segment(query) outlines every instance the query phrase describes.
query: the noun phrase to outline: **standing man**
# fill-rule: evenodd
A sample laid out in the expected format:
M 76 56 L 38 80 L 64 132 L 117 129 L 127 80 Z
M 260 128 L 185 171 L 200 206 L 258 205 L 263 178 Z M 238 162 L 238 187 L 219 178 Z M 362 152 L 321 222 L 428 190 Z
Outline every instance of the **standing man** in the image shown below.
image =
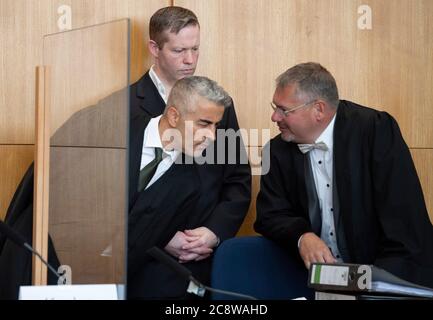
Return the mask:
M 271 162 L 269 173 L 261 178 L 261 189 L 257 199 L 257 219 L 255 223 L 256 231 L 284 246 L 300 257 L 307 268 L 314 262 L 334 263 L 339 262 L 374 264 L 404 279 L 419 284 L 433 287 L 433 231 L 428 216 L 420 183 L 408 148 L 393 117 L 385 112 L 381 112 L 339 99 L 336 83 L 333 76 L 318 63 L 304 63 L 292 67 L 278 77 L 272 104 L 272 121 L 278 125 L 281 133 L 270 141 Z
M 251 198 L 251 171 L 248 163 L 241 164 L 240 159 L 245 159 L 245 149 L 239 137 L 236 146 L 230 146 L 225 151 L 226 156 L 238 155 L 235 163 L 226 161 L 222 164 L 213 164 L 207 163 L 197 166 L 202 187 L 198 206 L 199 214 L 197 221 L 186 230 L 179 230 L 165 248 L 167 252 L 190 269 L 197 278 L 205 283 L 209 283 L 211 262 L 209 250 L 217 247 L 220 242 L 235 235 L 243 221 L 248 209 Z M 167 7 L 159 10 L 151 17 L 149 29 L 150 39 L 148 46 L 150 52 L 154 60 L 154 64 L 146 74 L 136 83 L 131 86 L 131 117 L 140 114 L 146 114 L 153 117 L 159 115 L 164 111 L 169 93 L 177 80 L 193 75 L 198 61 L 200 42 L 200 26 L 196 15 L 188 9 L 177 7 Z M 161 266 L 155 265 L 154 276 L 148 280 L 156 283 L 171 282 L 171 292 L 154 292 L 148 298 L 184 298 L 188 282 L 180 279 L 177 275 Z M 219 124 L 218 129 L 233 129 L 237 131 L 239 127 L 233 104 L 224 111 L 223 118 Z M 218 145 L 218 138 L 214 145 Z

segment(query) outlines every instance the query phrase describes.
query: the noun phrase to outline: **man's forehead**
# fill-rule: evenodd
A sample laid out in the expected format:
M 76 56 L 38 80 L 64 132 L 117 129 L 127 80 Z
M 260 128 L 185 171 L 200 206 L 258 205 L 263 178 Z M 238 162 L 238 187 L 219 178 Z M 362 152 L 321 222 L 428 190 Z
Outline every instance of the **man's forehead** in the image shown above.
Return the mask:
M 200 28 L 197 26 L 190 25 L 188 26 L 183 28 L 177 33 L 173 32 L 169 29 L 165 30 L 164 32 L 164 36 L 167 40 L 172 41 L 180 40 L 185 39 L 199 39 L 200 37 Z
M 274 98 L 277 99 L 296 99 L 298 95 L 297 85 L 295 84 L 289 84 L 283 87 L 277 87 L 275 91 Z

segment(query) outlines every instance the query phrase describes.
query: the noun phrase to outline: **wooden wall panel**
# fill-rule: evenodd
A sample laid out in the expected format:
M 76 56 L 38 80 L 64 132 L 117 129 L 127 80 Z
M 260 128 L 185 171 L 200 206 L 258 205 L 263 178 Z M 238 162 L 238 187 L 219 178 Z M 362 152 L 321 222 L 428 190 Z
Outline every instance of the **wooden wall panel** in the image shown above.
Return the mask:
M 46 67 L 50 79 L 46 94 L 51 106 L 50 113 L 50 125 L 51 135 L 71 117 L 84 108 L 95 105 L 100 101 L 122 90 L 121 98 L 114 100 L 120 105 L 117 109 L 118 113 L 113 112 L 113 118 L 118 117 L 123 124 L 122 128 L 126 131 L 127 115 L 127 97 L 125 89 L 128 83 L 128 22 L 125 18 L 109 23 L 100 24 L 90 28 L 83 28 L 68 32 L 51 35 L 44 37 L 44 58 L 43 63 Z M 114 124 L 110 121 L 105 124 L 108 130 L 117 130 L 110 127 Z M 84 121 L 85 117 L 81 117 L 79 121 Z M 124 132 L 118 132 L 122 137 Z M 94 112 L 93 106 L 89 111 Z M 110 105 L 107 110 L 113 109 Z M 125 146 L 126 141 L 121 145 Z
M 8 207 L 15 191 L 24 173 L 32 161 L 33 159 L 34 146 L 12 146 L 0 145 L 0 215 L 0 219 L 4 219 Z
M 0 41 L 2 48 L 0 52 L 0 144 L 32 144 L 34 136 L 35 85 L 35 66 L 41 63 L 42 35 L 47 32 L 46 23 L 40 7 L 40 1 L 12 0 L 0 1 Z M 39 22 L 36 17 L 42 17 Z
M 433 45 L 431 38 L 433 26 L 429 19 L 433 14 L 433 2 L 429 0 L 398 0 L 394 1 L 368 0 L 314 0 L 310 1 L 296 0 L 255 1 L 243 0 L 236 1 L 224 0 L 207 1 L 195 0 L 174 0 L 175 5 L 185 6 L 195 11 L 201 22 L 202 31 L 201 52 L 198 73 L 207 75 L 221 82 L 234 97 L 241 126 L 248 128 L 272 128 L 273 133 L 278 133 L 271 121 L 269 102 L 272 98 L 275 78 L 283 71 L 299 62 L 316 61 L 327 67 L 335 76 L 341 92 L 341 97 L 388 111 L 398 119 L 407 142 L 412 147 L 433 147 L 433 129 L 429 126 L 433 119 L 431 104 L 433 97 Z M 371 6 L 373 22 L 372 30 L 358 30 L 358 7 L 363 4 Z
M 148 34 L 148 26 L 149 20 L 153 13 L 160 8 L 170 5 L 171 0 L 75 0 L 49 0 L 51 4 L 53 16 L 57 16 L 56 11 L 59 6 L 63 4 L 70 5 L 72 9 L 73 23 L 72 28 L 77 28 L 106 22 L 123 18 L 131 18 L 131 80 L 135 82 L 147 69 L 151 63 L 147 48 Z
M 249 236 L 258 234 L 254 231 L 254 223 L 256 219 L 256 200 L 258 193 L 260 189 L 260 176 L 253 176 L 252 181 L 252 200 L 248 212 L 240 229 L 237 234 L 237 236 Z
M 151 15 L 159 8 L 170 4 L 170 0 L 41 0 L 37 1 L 19 0 L 1 0 L 0 5 L 0 41 L 3 49 L 0 53 L 0 144 L 34 144 L 34 102 L 35 66 L 42 64 L 42 39 L 43 35 L 59 32 L 58 21 L 61 16 L 57 11 L 60 6 L 67 5 L 71 6 L 72 28 L 77 28 L 129 17 L 131 21 L 131 80 L 135 81 L 148 68 L 151 63 L 146 46 L 148 38 L 148 22 Z
M 237 236 L 243 236 L 256 234 L 254 230 L 254 223 L 256 219 L 256 200 L 260 185 L 260 172 L 262 172 L 261 165 L 263 156 L 261 147 L 247 147 L 248 156 L 252 170 L 252 184 L 251 201 L 250 206 L 248 212 L 240 229 Z M 264 170 L 266 170 L 266 166 L 264 166 Z

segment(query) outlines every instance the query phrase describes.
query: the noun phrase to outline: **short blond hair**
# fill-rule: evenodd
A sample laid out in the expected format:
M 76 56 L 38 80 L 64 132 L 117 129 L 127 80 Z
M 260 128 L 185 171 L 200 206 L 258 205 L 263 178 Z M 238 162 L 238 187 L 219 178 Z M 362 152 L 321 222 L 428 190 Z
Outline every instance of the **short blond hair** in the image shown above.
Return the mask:
M 150 39 L 156 42 L 160 49 L 163 47 L 164 43 L 168 41 L 166 30 L 170 33 L 178 34 L 180 30 L 186 27 L 191 26 L 200 26 L 198 20 L 197 16 L 190 10 L 182 7 L 174 6 L 169 7 L 161 8 L 153 14 L 150 20 L 149 27 L 149 33 Z

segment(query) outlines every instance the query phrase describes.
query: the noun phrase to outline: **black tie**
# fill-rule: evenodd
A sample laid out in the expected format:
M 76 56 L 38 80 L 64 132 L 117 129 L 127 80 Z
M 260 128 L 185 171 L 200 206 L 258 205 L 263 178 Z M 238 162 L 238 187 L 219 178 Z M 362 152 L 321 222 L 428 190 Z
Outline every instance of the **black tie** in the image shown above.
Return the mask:
M 155 148 L 155 158 L 144 167 L 140 172 L 139 176 L 138 191 L 140 192 L 145 188 L 152 178 L 155 173 L 157 168 L 159 164 L 162 160 L 162 156 L 163 150 L 160 148 Z

